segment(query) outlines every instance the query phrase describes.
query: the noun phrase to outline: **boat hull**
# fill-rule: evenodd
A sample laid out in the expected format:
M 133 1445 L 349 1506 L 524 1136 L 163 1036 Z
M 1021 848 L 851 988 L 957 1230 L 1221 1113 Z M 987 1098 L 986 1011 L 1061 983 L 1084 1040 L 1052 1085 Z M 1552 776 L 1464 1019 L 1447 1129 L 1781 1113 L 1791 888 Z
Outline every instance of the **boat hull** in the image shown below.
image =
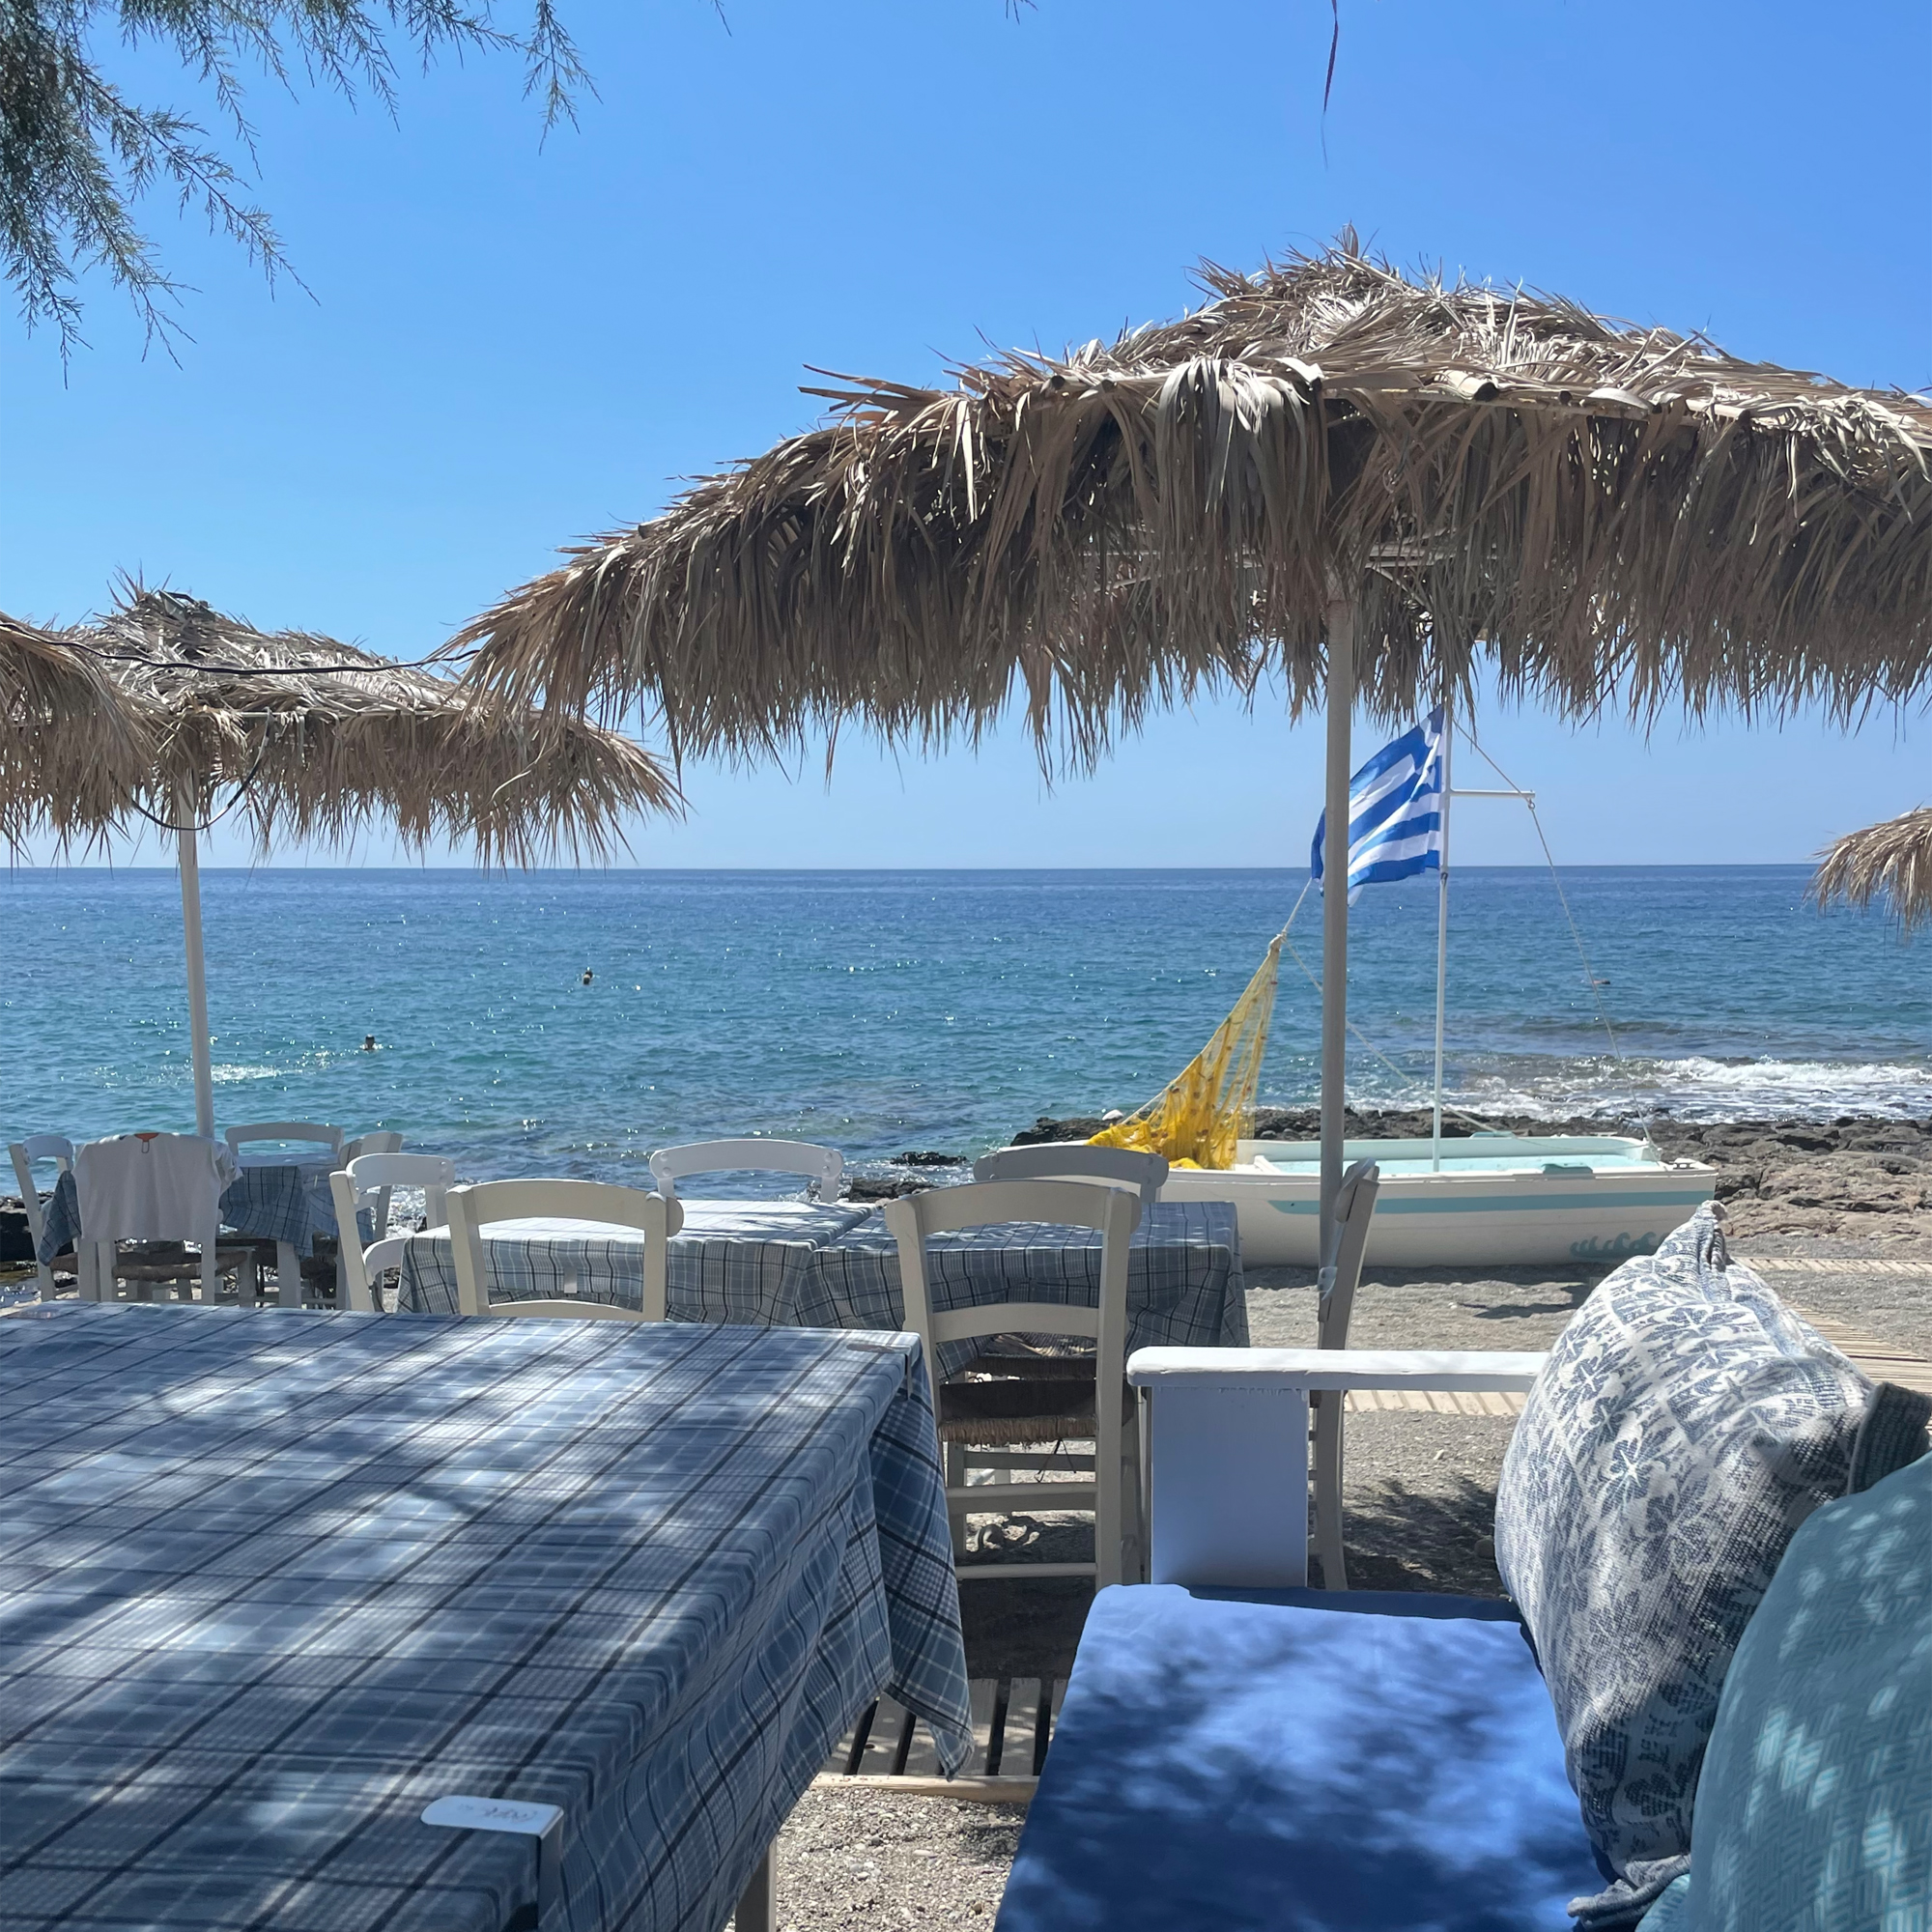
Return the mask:
M 1442 1169 L 1432 1171 L 1428 1141 L 1359 1141 L 1348 1143 L 1346 1160 L 1376 1159 L 1383 1171 L 1365 1258 L 1369 1267 L 1610 1263 L 1649 1251 L 1714 1195 L 1717 1171 L 1704 1162 L 1665 1160 L 1643 1143 L 1621 1137 L 1523 1137 L 1496 1135 L 1445 1142 Z M 1163 1200 L 1228 1200 L 1236 1207 L 1245 1264 L 1316 1266 L 1319 1236 L 1319 1144 L 1243 1141 L 1234 1169 L 1174 1169 L 1163 1189 Z

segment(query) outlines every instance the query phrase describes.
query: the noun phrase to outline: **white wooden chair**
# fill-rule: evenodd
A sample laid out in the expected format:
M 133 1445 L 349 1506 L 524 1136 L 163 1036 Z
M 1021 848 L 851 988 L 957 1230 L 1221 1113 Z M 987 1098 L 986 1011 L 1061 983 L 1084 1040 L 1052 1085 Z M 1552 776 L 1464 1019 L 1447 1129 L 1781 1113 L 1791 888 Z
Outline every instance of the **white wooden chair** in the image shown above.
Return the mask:
M 796 1174 L 807 1178 L 809 1197 L 823 1203 L 837 1202 L 844 1169 L 842 1154 L 837 1150 L 814 1144 L 768 1138 L 744 1138 L 703 1142 L 658 1150 L 649 1155 L 649 1165 L 658 1192 L 676 1199 L 678 1180 L 691 1174 L 746 1171 Z
M 975 1180 L 987 1181 L 1039 1178 L 1105 1179 L 1131 1185 L 1138 1188 L 1144 1210 L 1155 1206 L 1171 1167 L 1166 1157 L 1150 1151 L 1094 1147 L 1085 1143 L 1047 1143 L 999 1149 L 974 1162 Z
M 1350 1324 L 1379 1189 L 1379 1168 L 1373 1160 L 1353 1162 L 1345 1173 L 1337 1198 L 1330 1257 L 1319 1274 L 1318 1339 L 1321 1350 L 1348 1350 Z M 1332 1389 L 1310 1392 L 1313 1416 L 1312 1456 L 1317 1554 L 1321 1557 L 1324 1587 L 1346 1590 L 1342 1500 L 1346 1391 Z
M 667 1319 L 668 1240 L 682 1229 L 684 1211 L 674 1196 L 586 1180 L 533 1179 L 486 1182 L 452 1188 L 446 1196 L 460 1314 L 550 1318 L 586 1318 L 655 1321 Z M 564 1219 L 636 1230 L 644 1235 L 642 1307 L 635 1310 L 612 1303 L 578 1298 L 490 1300 L 490 1264 L 482 1231 L 486 1224 L 533 1218 Z
M 220 1276 L 234 1272 L 241 1299 L 253 1300 L 256 1260 L 253 1247 L 244 1240 L 225 1243 L 218 1239 L 221 1173 L 216 1162 L 217 1145 L 202 1137 L 145 1132 L 83 1146 L 74 1151 L 82 1211 L 82 1242 L 88 1250 L 88 1264 L 81 1274 L 81 1293 L 86 1299 L 116 1300 L 124 1284 L 137 1299 L 150 1300 L 155 1287 L 173 1288 L 184 1301 L 190 1299 L 198 1283 L 205 1302 L 216 1301 Z M 205 1199 L 164 1214 L 163 1226 L 135 1216 L 109 1223 L 89 1202 L 85 1173 L 92 1160 L 140 1158 L 133 1148 L 117 1142 L 187 1142 L 201 1151 L 192 1163 L 206 1193 Z M 191 1229 L 185 1236 L 199 1252 L 177 1259 L 162 1259 L 152 1252 L 124 1256 L 121 1244 L 182 1239 L 184 1213 Z
M 54 1299 L 56 1291 L 52 1266 L 39 1258 L 39 1248 L 45 1231 L 44 1216 L 32 1168 L 39 1162 L 52 1161 L 59 1175 L 71 1171 L 74 1150 L 71 1142 L 60 1135 L 39 1134 L 10 1145 L 10 1152 L 35 1253 L 35 1265 L 41 1300 Z M 73 1252 L 81 1296 L 87 1296 L 88 1259 L 82 1251 Z
M 426 1225 L 436 1228 L 447 1222 L 447 1193 L 456 1180 L 454 1161 L 440 1155 L 373 1152 L 354 1157 L 328 1177 L 338 1230 L 344 1306 L 362 1310 L 381 1309 L 378 1286 L 384 1273 L 400 1265 L 407 1235 L 390 1236 L 388 1230 L 392 1192 L 397 1186 L 420 1188 L 424 1194 Z M 369 1208 L 376 1239 L 365 1249 L 360 1241 L 357 1211 Z
M 1128 1246 L 1142 1210 L 1135 1196 L 1093 1180 L 989 1181 L 934 1189 L 886 1203 L 885 1218 L 897 1245 L 906 1327 L 921 1336 L 950 1477 L 962 1466 L 964 1444 L 989 1440 L 1048 1440 L 1094 1437 L 1095 1452 L 1092 1481 L 969 1484 L 948 1480 L 947 1496 L 958 1558 L 966 1515 L 1014 1509 L 1092 1511 L 1095 1521 L 1095 1557 L 1092 1563 L 956 1564 L 961 1581 L 1091 1575 L 1098 1587 L 1122 1580 L 1123 1475 L 1137 1461 L 1127 1435 L 1123 1389 Z M 927 1284 L 925 1241 L 935 1234 L 1016 1221 L 1094 1229 L 1103 1236 L 1098 1305 L 1002 1301 L 935 1312 Z M 1066 1377 L 1051 1383 L 1035 1377 L 996 1379 L 969 1371 L 969 1378 L 941 1379 L 938 1350 L 946 1343 L 1008 1333 L 1080 1337 L 1095 1343 L 1090 1378 L 1087 1359 L 1066 1363 Z

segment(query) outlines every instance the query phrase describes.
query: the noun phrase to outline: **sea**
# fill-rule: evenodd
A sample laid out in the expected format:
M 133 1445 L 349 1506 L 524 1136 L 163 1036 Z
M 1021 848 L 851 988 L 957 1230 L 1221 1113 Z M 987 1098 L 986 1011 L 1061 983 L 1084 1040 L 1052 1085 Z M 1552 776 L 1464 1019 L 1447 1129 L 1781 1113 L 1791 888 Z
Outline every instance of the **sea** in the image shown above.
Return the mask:
M 763 1133 L 837 1144 L 855 1171 L 887 1173 L 905 1151 L 975 1156 L 1041 1117 L 1133 1108 L 1179 1072 L 1227 1013 L 1293 911 L 1260 1099 L 1310 1103 L 1318 1090 L 1320 941 L 1321 900 L 1298 870 L 750 871 L 261 868 L 204 872 L 206 951 L 218 1123 L 298 1119 L 402 1130 L 407 1148 L 450 1153 L 469 1179 L 527 1173 L 636 1179 L 651 1148 L 691 1139 Z M 1819 911 L 1804 902 L 1807 867 L 1458 869 L 1452 882 L 1446 998 L 1447 1085 L 1451 1103 L 1480 1113 L 1626 1120 L 1932 1115 L 1932 941 L 1904 941 L 1884 916 Z M 0 1136 L 191 1128 L 192 1098 L 180 899 L 173 870 L 69 868 L 0 874 Z M 1351 912 L 1350 1095 L 1358 1105 L 1426 1103 L 1435 1019 L 1436 890 L 1427 879 L 1367 889 Z

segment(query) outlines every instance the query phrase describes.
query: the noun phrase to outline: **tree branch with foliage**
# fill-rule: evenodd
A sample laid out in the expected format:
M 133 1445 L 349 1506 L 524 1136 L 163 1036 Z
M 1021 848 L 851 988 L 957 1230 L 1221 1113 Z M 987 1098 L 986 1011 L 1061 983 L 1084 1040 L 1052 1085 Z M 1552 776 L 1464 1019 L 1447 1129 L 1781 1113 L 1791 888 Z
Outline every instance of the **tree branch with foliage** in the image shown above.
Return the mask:
M 552 0 L 534 0 L 519 32 L 498 28 L 485 0 L 472 10 L 450 0 L 0 0 L 0 242 L 27 327 L 54 326 L 65 356 L 81 342 L 79 275 L 98 267 L 130 297 L 153 342 L 179 330 L 172 309 L 180 294 L 135 217 L 134 205 L 153 192 L 168 192 L 245 249 L 270 278 L 292 271 L 269 216 L 248 200 L 242 177 L 196 122 L 173 110 L 135 104 L 104 73 L 96 51 L 102 38 L 115 32 L 129 46 L 153 40 L 170 46 L 213 96 L 252 163 L 255 137 L 244 111 L 243 71 L 251 66 L 281 87 L 327 84 L 353 100 L 366 92 L 393 115 L 397 99 L 393 43 L 405 43 L 425 65 L 447 52 L 513 53 L 525 63 L 526 94 L 540 100 L 544 129 L 573 117 L 573 98 L 589 80 Z

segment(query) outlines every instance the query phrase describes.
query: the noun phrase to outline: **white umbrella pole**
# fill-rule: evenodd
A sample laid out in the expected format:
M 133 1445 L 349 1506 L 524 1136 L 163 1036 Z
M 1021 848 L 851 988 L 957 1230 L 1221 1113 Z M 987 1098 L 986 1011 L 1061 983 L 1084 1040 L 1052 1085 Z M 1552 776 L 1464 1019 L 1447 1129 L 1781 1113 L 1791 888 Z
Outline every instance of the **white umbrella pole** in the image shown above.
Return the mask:
M 1350 725 L 1354 690 L 1354 602 L 1335 597 L 1327 607 L 1327 706 L 1322 970 L 1319 1264 L 1329 1264 L 1336 1208 L 1344 1166 L 1350 818 Z
M 194 798 L 185 790 L 176 803 L 179 827 L 177 834 L 191 1035 L 191 1049 L 197 1134 L 213 1138 L 215 1129 L 212 1087 L 212 1056 L 208 1014 Z

